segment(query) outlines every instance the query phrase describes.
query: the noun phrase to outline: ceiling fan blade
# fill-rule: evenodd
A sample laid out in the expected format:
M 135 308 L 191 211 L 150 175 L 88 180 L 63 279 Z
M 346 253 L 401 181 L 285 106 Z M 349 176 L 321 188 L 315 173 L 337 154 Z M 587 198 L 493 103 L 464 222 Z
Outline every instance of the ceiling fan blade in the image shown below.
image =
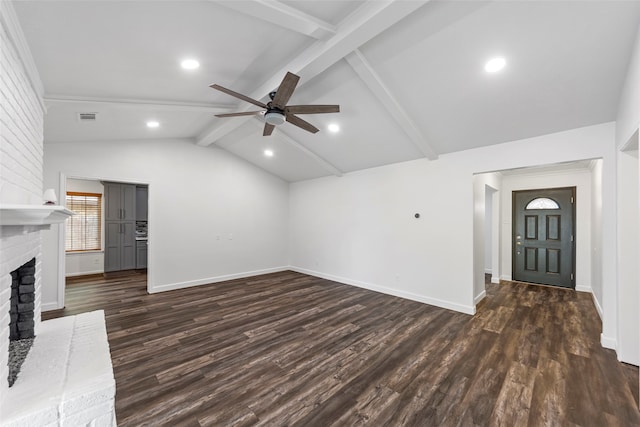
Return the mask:
M 276 126 L 268 123 L 265 123 L 264 131 L 263 132 L 263 136 L 270 136 L 272 133 L 275 127 Z
M 266 109 L 267 105 L 259 101 L 244 95 L 223 87 L 213 83 L 210 87 L 237 98 L 253 104 Z
M 286 117 L 286 121 L 307 131 L 312 133 L 316 133 L 320 130 L 308 122 L 292 114 L 287 114 Z
M 280 109 L 284 109 L 286 105 L 294 91 L 299 81 L 300 77 L 290 72 L 287 72 L 280 85 L 276 91 L 276 94 L 272 101 L 273 106 Z
M 340 105 L 293 105 L 285 107 L 288 113 L 299 114 L 307 114 L 330 113 L 336 113 L 340 112 Z
M 254 115 L 259 114 L 265 112 L 262 110 L 258 111 L 254 111 L 240 112 L 230 113 L 220 114 L 216 114 L 215 117 L 221 117 L 219 118 L 228 117 L 245 116 L 250 115 Z

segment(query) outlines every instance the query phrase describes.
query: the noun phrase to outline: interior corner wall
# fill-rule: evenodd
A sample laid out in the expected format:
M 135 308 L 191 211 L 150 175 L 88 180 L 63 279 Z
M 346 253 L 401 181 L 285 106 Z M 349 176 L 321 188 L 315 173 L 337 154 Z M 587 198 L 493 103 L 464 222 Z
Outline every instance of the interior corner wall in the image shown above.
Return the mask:
M 615 194 L 615 123 L 606 123 L 558 133 L 440 156 L 436 161 L 418 160 L 350 173 L 339 178 L 331 177 L 290 184 L 290 260 L 292 267 L 300 271 L 468 313 L 474 313 L 474 214 L 473 175 L 491 171 L 603 157 L 603 186 L 605 194 Z M 603 293 L 615 293 L 615 203 L 605 204 L 603 244 L 603 273 L 607 286 Z M 603 322 L 615 332 L 616 306 L 607 307 Z M 414 219 L 414 213 L 420 213 L 420 219 Z
M 502 251 L 501 255 L 503 280 L 512 280 L 512 195 L 513 191 L 532 189 L 571 187 L 576 187 L 576 216 L 575 220 L 576 262 L 576 290 L 591 292 L 591 256 L 590 252 L 591 242 L 591 173 L 589 169 L 579 170 L 571 170 L 563 172 L 545 173 L 540 174 L 533 171 L 527 174 L 507 175 L 503 177 L 503 188 L 501 200 L 502 234 L 501 247 Z
M 47 187 L 61 188 L 60 175 L 91 179 L 149 184 L 148 291 L 155 292 L 192 286 L 287 269 L 288 183 L 223 150 L 198 146 L 187 140 L 146 141 L 82 142 L 44 144 L 44 182 Z M 43 251 L 54 257 L 62 230 L 52 231 L 43 234 Z M 58 287 L 58 271 L 52 271 L 47 277 L 47 287 Z M 50 289 L 47 295 L 54 299 L 54 292 Z

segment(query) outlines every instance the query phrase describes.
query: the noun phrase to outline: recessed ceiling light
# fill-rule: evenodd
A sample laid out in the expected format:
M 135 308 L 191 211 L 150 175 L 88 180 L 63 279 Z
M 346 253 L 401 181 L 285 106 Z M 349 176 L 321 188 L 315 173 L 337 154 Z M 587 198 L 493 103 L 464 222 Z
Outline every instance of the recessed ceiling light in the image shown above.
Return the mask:
M 155 121 L 149 121 L 146 123 L 147 127 L 151 128 L 155 128 L 159 127 L 159 122 Z
M 489 60 L 485 65 L 485 71 L 492 73 L 499 71 L 505 67 L 506 63 L 506 62 L 505 58 L 501 57 L 497 57 Z
M 264 155 L 268 157 L 272 157 L 274 156 L 274 152 L 271 150 L 268 149 L 264 150 Z
M 340 129 L 339 125 L 338 125 L 334 123 L 328 125 L 328 130 L 333 133 L 335 133 L 339 131 Z
M 193 59 L 186 59 L 181 62 L 181 65 L 183 69 L 192 70 L 199 68 L 200 64 L 197 60 Z

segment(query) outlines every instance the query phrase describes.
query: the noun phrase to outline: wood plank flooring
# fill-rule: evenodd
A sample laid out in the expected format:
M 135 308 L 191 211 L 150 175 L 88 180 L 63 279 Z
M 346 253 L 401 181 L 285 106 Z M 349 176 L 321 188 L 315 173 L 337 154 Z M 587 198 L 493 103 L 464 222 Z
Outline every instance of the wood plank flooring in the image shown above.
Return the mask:
M 614 353 L 599 346 L 601 325 L 590 295 L 569 290 L 513 283 L 487 284 L 487 295 L 474 317 L 293 272 L 285 272 L 150 295 L 146 294 L 146 275 L 136 274 L 106 279 L 99 276 L 68 280 L 65 309 L 42 314 L 44 319 L 104 308 L 117 387 L 116 408 L 119 426 L 358 426 L 471 426 L 475 425 L 532 426 L 640 426 L 637 398 L 638 368 L 617 362 Z

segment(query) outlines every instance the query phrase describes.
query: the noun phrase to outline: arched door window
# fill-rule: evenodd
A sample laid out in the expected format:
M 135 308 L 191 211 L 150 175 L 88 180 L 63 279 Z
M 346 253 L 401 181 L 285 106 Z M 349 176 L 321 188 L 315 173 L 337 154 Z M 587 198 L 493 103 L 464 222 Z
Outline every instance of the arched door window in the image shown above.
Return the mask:
M 549 198 L 542 197 L 540 198 L 536 198 L 532 200 L 526 205 L 525 209 L 528 210 L 553 209 L 560 209 L 559 205 L 553 200 Z

